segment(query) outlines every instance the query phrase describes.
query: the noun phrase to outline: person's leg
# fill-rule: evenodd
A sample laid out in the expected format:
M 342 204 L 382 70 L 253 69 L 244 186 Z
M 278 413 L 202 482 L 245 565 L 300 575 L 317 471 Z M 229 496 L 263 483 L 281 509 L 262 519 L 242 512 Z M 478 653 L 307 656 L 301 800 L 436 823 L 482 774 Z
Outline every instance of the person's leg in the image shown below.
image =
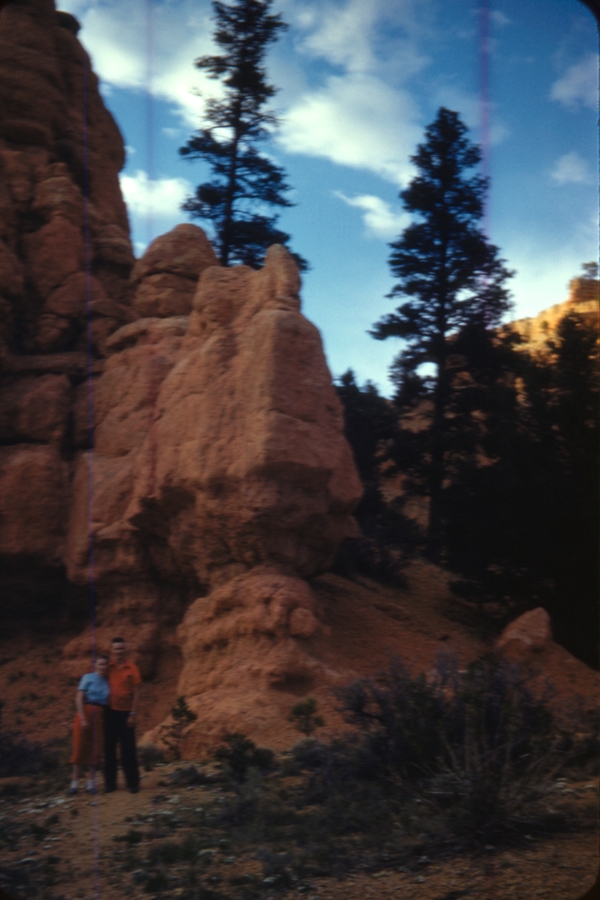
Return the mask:
M 118 714 L 106 706 L 104 710 L 104 767 L 105 789 L 107 793 L 116 790 L 117 780 L 117 765 L 116 750 L 119 733 L 118 726 Z
M 122 730 L 121 755 L 121 761 L 127 786 L 131 792 L 137 792 L 140 781 L 135 738 L 135 728 L 128 726 L 125 718 Z
M 88 768 L 86 789 L 88 793 L 97 793 L 96 774 L 101 765 L 104 734 L 103 721 L 104 717 L 102 708 L 98 706 L 93 705 L 89 707 L 88 717 L 90 724 L 92 744 L 92 749 L 89 767 Z
M 80 774 L 82 734 L 82 730 L 79 715 L 77 712 L 74 718 L 72 732 L 72 742 L 73 748 L 70 761 L 73 765 L 72 772 L 72 777 L 68 793 L 73 794 L 77 793 Z
M 72 777 L 70 786 L 69 791 L 70 794 L 75 794 L 78 790 L 78 786 L 80 771 L 80 767 L 75 764 L 72 769 Z

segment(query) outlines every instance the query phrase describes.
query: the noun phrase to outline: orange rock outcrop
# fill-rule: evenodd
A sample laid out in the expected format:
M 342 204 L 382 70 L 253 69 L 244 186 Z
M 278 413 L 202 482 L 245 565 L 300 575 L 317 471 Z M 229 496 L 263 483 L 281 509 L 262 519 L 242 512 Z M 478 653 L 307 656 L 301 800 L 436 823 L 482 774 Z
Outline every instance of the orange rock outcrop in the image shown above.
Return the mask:
M 112 332 L 132 320 L 130 271 L 134 263 L 127 214 L 117 177 L 125 159 L 123 140 L 115 123 L 102 102 L 88 56 L 77 38 L 78 24 L 71 15 L 56 12 L 52 0 L 20 0 L 0 10 L 0 562 L 0 587 L 5 608 L 26 608 L 26 597 L 47 596 L 49 605 L 68 603 L 73 591 L 64 575 L 65 525 L 72 494 L 73 455 L 89 442 L 87 424 L 87 377 L 101 372 L 106 341 Z
M 264 715 L 268 714 L 270 693 L 302 680 L 313 667 L 302 645 L 319 630 L 318 611 L 306 578 L 327 570 L 341 541 L 357 529 L 351 514 L 362 490 L 344 434 L 342 413 L 325 361 L 318 331 L 300 314 L 300 279 L 294 261 L 282 246 L 270 248 L 264 269 L 207 267 L 198 281 L 190 316 L 142 318 L 114 333 L 107 343 L 111 354 L 95 389 L 95 445 L 93 455 L 82 453 L 77 466 L 66 543 L 66 560 L 70 581 L 87 584 L 93 563 L 101 630 L 131 622 L 144 627 L 143 665 L 152 672 L 151 631 L 155 641 L 155 659 L 160 649 L 160 623 L 176 623 L 192 599 L 178 632 L 184 665 L 178 692 L 205 710 L 216 729 L 242 714 L 249 690 L 260 696 Z M 83 647 L 80 638 L 65 651 L 76 658 Z M 93 525 L 89 530 L 89 484 L 93 492 Z M 223 691 L 237 696 L 222 707 Z M 207 728 L 206 713 L 198 720 Z
M 506 328 L 518 334 L 523 342 L 516 347 L 535 353 L 548 353 L 547 342 L 556 338 L 557 329 L 560 322 L 567 314 L 574 313 L 584 318 L 597 327 L 599 322 L 600 302 L 600 283 L 597 278 L 587 277 L 578 277 L 571 280 L 569 287 L 569 296 L 567 300 L 542 310 L 537 316 L 512 321 Z

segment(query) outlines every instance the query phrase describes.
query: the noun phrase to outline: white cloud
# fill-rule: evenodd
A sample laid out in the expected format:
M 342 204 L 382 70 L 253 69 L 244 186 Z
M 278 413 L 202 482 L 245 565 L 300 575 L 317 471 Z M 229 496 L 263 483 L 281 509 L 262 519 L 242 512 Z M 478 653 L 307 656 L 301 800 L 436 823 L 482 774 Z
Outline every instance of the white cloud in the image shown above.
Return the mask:
M 302 95 L 288 110 L 277 139 L 287 152 L 327 158 L 338 164 L 369 170 L 394 183 L 405 184 L 414 172 L 408 158 L 422 134 L 422 128 L 416 124 L 417 114 L 412 100 L 406 91 L 395 90 L 374 76 L 355 73 L 344 77 L 331 76 L 322 89 Z
M 367 71 L 376 67 L 371 44 L 372 31 L 378 12 L 375 0 L 350 0 L 345 7 L 323 4 L 319 9 L 319 18 L 312 21 L 313 30 L 305 39 L 302 45 L 303 49 L 315 56 L 327 59 L 334 64 L 341 65 L 352 71 Z
M 550 173 L 550 177 L 555 183 L 559 185 L 579 183 L 588 184 L 593 182 L 589 168 L 587 163 L 575 150 L 561 156 L 556 162 Z
M 596 110 L 598 103 L 598 54 L 590 53 L 581 61 L 569 67 L 562 77 L 553 83 L 550 93 L 551 98 L 572 109 L 578 108 L 580 104 Z
M 508 25 L 512 24 L 512 20 L 501 11 L 499 10 L 492 10 L 490 13 L 490 18 L 493 24 L 497 27 L 504 27 Z
M 164 135 L 168 137 L 173 139 L 181 137 L 182 133 L 181 129 L 169 127 L 163 127 L 161 130 Z
M 416 14 L 424 0 L 400 0 L 391 6 L 384 0 L 282 0 L 284 19 L 298 25 L 296 42 L 300 55 L 275 53 L 278 83 L 284 87 L 280 143 L 288 151 L 327 158 L 333 162 L 372 171 L 395 183 L 404 183 L 410 170 L 408 159 L 422 135 L 422 126 L 404 82 L 427 63 L 413 36 Z M 91 54 L 93 65 L 105 88 L 148 90 L 156 97 L 170 101 L 185 128 L 197 128 L 202 118 L 205 100 L 191 92 L 194 87 L 207 97 L 218 96 L 223 86 L 192 66 L 195 58 L 214 51 L 210 0 L 171 0 L 151 4 L 152 18 L 148 19 L 146 0 L 61 0 L 62 8 L 77 15 L 83 26 L 79 36 Z M 307 55 L 342 69 L 342 73 L 321 75 L 321 81 L 314 90 L 307 87 L 308 72 L 313 79 L 316 69 L 298 64 Z M 385 31 L 390 22 L 394 27 L 393 38 Z
M 325 61 L 348 72 L 381 72 L 384 67 L 403 77 L 415 74 L 429 62 L 429 58 L 418 50 L 416 35 L 421 29 L 420 18 L 426 17 L 429 5 L 425 0 L 397 0 L 392 4 L 384 0 L 319 0 L 309 7 L 292 5 L 290 11 L 295 27 L 300 35 L 296 45 L 300 52 Z
M 395 213 L 391 208 L 389 203 L 374 195 L 361 195 L 350 198 L 340 191 L 335 191 L 334 194 L 350 206 L 364 210 L 363 220 L 367 230 L 367 235 L 387 240 L 394 238 L 410 224 L 410 217 L 406 212 Z
M 179 210 L 182 203 L 193 191 L 192 183 L 183 178 L 162 178 L 150 180 L 147 173 L 139 169 L 134 176 L 120 175 L 120 183 L 124 198 L 130 212 L 137 216 L 151 216 L 159 218 L 171 218 L 181 214 Z
M 194 67 L 194 59 L 213 51 L 211 12 L 208 0 L 178 0 L 176 12 L 171 2 L 151 4 L 152 16 L 148 17 L 148 7 L 144 0 L 61 0 L 61 8 L 76 15 L 82 26 L 79 37 L 90 54 L 93 66 L 103 85 L 103 93 L 108 94 L 111 87 L 150 91 L 154 96 L 171 101 L 187 126 L 197 127 L 204 108 L 204 100 L 191 92 L 196 88 L 213 97 L 219 91 L 219 85 Z

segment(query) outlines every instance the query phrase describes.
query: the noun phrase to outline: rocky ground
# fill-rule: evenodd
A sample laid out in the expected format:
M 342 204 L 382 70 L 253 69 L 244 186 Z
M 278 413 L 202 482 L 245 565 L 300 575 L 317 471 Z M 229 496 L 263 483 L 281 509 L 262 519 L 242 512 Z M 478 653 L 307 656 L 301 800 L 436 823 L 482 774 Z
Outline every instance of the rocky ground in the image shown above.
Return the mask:
M 294 896 L 323 900 L 358 900 L 362 898 L 440 900 L 468 897 L 474 900 L 526 900 L 540 896 L 549 900 L 576 900 L 593 884 L 598 862 L 597 830 L 589 828 L 545 839 L 531 839 L 524 847 L 491 848 L 482 855 L 458 855 L 443 859 L 425 855 L 398 862 L 350 861 L 347 871 L 330 876 L 316 870 L 286 885 L 269 855 L 261 852 L 261 845 L 245 846 L 229 841 L 223 829 L 212 831 L 204 826 L 205 810 L 224 801 L 225 788 L 221 785 L 182 787 L 172 781 L 182 764 L 169 764 L 144 774 L 140 794 L 133 796 L 122 790 L 113 795 L 67 797 L 63 791 L 40 789 L 25 779 L 4 785 L 0 811 L 2 826 L 11 825 L 0 852 L 0 885 L 15 898 L 38 897 L 90 900 L 94 897 L 141 898 L 151 896 L 203 898 L 207 900 L 291 900 Z M 559 785 L 577 813 L 594 811 L 597 804 L 597 780 Z M 177 858 L 176 846 L 184 846 L 183 858 Z M 195 844 L 184 843 L 194 833 Z
M 537 833 L 519 844 L 495 847 L 479 854 L 440 855 L 430 846 L 419 849 L 418 842 L 381 851 L 376 839 L 344 849 L 343 864 L 319 861 L 289 868 L 265 835 L 242 834 L 219 809 L 228 810 L 237 797 L 231 783 L 220 778 L 208 751 L 203 759 L 182 749 L 185 761 L 160 765 L 143 772 L 142 789 L 136 797 L 122 790 L 113 795 L 67 797 L 69 738 L 77 679 L 61 653 L 71 634 L 23 632 L 0 644 L 0 683 L 3 697 L 2 728 L 50 748 L 60 764 L 35 776 L 0 779 L 0 886 L 16 897 L 68 898 L 165 896 L 211 900 L 241 900 L 304 897 L 338 900 L 399 897 L 438 900 L 465 897 L 492 899 L 544 897 L 554 900 L 577 900 L 592 883 L 598 866 L 597 779 L 584 771 L 552 785 L 552 806 L 560 805 L 572 826 L 558 833 Z M 441 649 L 467 662 L 490 649 L 475 625 L 450 607 L 441 572 L 423 564 L 409 570 L 405 589 L 329 574 L 311 582 L 328 626 L 339 638 L 311 649 L 323 667 L 355 678 L 385 667 L 391 655 L 402 657 L 414 672 L 427 671 Z M 532 686 L 552 682 L 556 712 L 581 702 L 590 707 L 597 705 L 598 676 L 552 641 L 527 662 Z M 162 658 L 155 676 L 143 684 L 139 735 L 162 723 L 176 698 L 181 662 L 174 643 Z M 278 731 L 265 729 L 255 742 L 275 748 L 279 761 L 300 736 L 285 719 L 298 694 L 281 692 L 282 720 Z M 325 741 L 340 729 L 333 696 L 317 690 L 319 709 L 327 723 L 318 736 Z M 191 761 L 208 776 L 203 784 L 185 785 L 177 773 Z M 284 773 L 268 775 L 282 798 L 295 781 Z

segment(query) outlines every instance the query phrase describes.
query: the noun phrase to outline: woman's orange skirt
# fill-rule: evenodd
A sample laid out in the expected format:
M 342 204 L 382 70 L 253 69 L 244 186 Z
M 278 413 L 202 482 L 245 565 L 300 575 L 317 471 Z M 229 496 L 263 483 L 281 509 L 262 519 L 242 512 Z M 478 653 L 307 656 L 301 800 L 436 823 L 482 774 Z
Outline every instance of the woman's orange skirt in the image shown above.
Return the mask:
M 103 737 L 103 707 L 91 704 L 84 704 L 85 717 L 88 724 L 87 728 L 82 727 L 79 714 L 76 713 L 73 724 L 73 752 L 70 760 L 71 764 L 83 766 L 99 766 L 102 759 Z

